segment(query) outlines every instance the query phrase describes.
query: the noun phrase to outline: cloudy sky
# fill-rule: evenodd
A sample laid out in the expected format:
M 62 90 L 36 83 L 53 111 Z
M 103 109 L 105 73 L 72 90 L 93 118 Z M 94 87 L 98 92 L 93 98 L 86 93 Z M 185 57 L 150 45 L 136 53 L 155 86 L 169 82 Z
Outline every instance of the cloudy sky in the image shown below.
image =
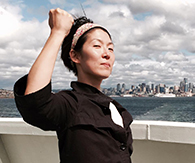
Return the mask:
M 116 87 L 116 83 L 126 83 L 127 89 L 132 85 L 137 85 L 140 83 L 152 84 L 151 83 L 157 84 L 164 83 L 169 86 L 178 85 L 182 81 L 185 76 L 189 82 L 195 83 L 195 0 L 116 0 L 84 0 L 80 1 L 76 0 L 35 0 L 31 1 L 27 0 L 0 0 L 0 88 L 12 89 L 15 81 L 22 76 L 28 73 L 29 69 L 40 52 L 50 32 L 48 24 L 48 13 L 50 9 L 59 7 L 75 15 L 83 15 L 80 3 L 81 2 L 87 16 L 95 22 L 104 26 L 111 32 L 115 46 L 115 51 L 116 59 L 112 75 L 102 83 L 102 87 Z M 58 57 L 52 79 L 54 89 L 60 89 L 69 88 L 69 82 L 77 78 L 64 67 L 60 58 Z

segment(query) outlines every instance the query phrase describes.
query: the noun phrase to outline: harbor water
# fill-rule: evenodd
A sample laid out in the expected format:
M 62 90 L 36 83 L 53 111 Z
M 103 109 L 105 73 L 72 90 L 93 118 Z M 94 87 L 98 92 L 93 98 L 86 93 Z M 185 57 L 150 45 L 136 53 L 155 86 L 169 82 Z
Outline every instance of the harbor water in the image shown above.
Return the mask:
M 113 99 L 117 101 L 125 108 L 129 111 L 135 120 L 148 120 L 167 121 L 190 122 L 191 122 L 195 123 L 195 97 L 178 97 L 168 98 L 140 97 L 114 97 Z M 14 99 L 0 99 L 0 117 L 21 117 L 20 114 L 17 109 L 15 104 Z

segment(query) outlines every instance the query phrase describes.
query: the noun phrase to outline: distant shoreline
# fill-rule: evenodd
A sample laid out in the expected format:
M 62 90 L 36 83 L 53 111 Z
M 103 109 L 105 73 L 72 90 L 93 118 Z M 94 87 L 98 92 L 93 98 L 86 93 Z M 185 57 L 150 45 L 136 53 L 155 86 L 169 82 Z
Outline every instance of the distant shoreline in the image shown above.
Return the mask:
M 0 89 L 0 98 L 14 98 L 14 94 L 12 90 Z
M 14 97 L 0 97 L 0 99 L 14 99 Z
M 182 92 L 184 93 L 176 94 L 163 93 L 149 94 L 138 93 L 136 94 L 122 94 L 118 95 L 114 94 L 106 94 L 105 92 L 105 95 L 112 97 L 122 97 L 126 98 L 128 97 L 133 98 L 146 97 L 150 97 L 163 98 L 167 97 L 168 98 L 186 97 L 191 97 L 195 96 L 195 93 L 187 92 Z M 13 90 L 0 89 L 0 99 L 14 99 L 14 94 Z M 57 90 L 53 90 L 54 93 L 60 92 Z

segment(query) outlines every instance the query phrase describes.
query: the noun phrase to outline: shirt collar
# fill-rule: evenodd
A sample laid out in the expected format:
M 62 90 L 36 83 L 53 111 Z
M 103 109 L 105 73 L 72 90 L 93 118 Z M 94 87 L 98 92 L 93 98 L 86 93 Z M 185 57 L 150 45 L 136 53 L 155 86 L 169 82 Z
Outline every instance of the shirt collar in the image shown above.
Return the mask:
M 80 93 L 85 94 L 92 94 L 90 93 L 95 94 L 93 93 L 98 94 L 104 94 L 101 92 L 96 88 L 90 85 L 83 83 L 75 81 L 73 81 L 72 83 L 71 81 L 71 86 L 73 89 L 74 90 Z
M 107 108 L 109 107 L 109 102 L 113 101 L 114 100 L 104 94 L 96 88 L 90 85 L 84 83 L 78 82 L 74 82 L 76 81 L 72 82 L 71 81 L 71 86 L 73 89 L 73 91 L 75 91 L 86 96 L 87 96 L 87 98 L 104 107 Z

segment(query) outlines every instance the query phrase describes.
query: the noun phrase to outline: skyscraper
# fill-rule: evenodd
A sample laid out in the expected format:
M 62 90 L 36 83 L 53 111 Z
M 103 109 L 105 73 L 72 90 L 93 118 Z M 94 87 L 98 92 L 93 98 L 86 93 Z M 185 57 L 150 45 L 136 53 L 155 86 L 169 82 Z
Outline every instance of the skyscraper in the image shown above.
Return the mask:
M 189 88 L 192 89 L 193 87 L 193 83 L 189 83 Z
M 124 93 L 126 88 L 125 87 L 125 83 L 122 84 L 121 93 Z
M 122 87 L 125 91 L 126 87 L 125 82 L 124 84 L 123 82 Z
M 184 92 L 188 92 L 188 79 L 186 78 L 184 78 Z
M 151 90 L 155 91 L 154 90 L 154 84 L 151 84 Z
M 117 92 L 121 91 L 120 90 L 120 83 L 118 83 L 117 86 Z
M 163 84 L 159 84 L 160 92 L 161 93 L 165 93 L 165 85 Z
M 160 86 L 158 85 L 156 85 L 156 93 L 160 93 Z

